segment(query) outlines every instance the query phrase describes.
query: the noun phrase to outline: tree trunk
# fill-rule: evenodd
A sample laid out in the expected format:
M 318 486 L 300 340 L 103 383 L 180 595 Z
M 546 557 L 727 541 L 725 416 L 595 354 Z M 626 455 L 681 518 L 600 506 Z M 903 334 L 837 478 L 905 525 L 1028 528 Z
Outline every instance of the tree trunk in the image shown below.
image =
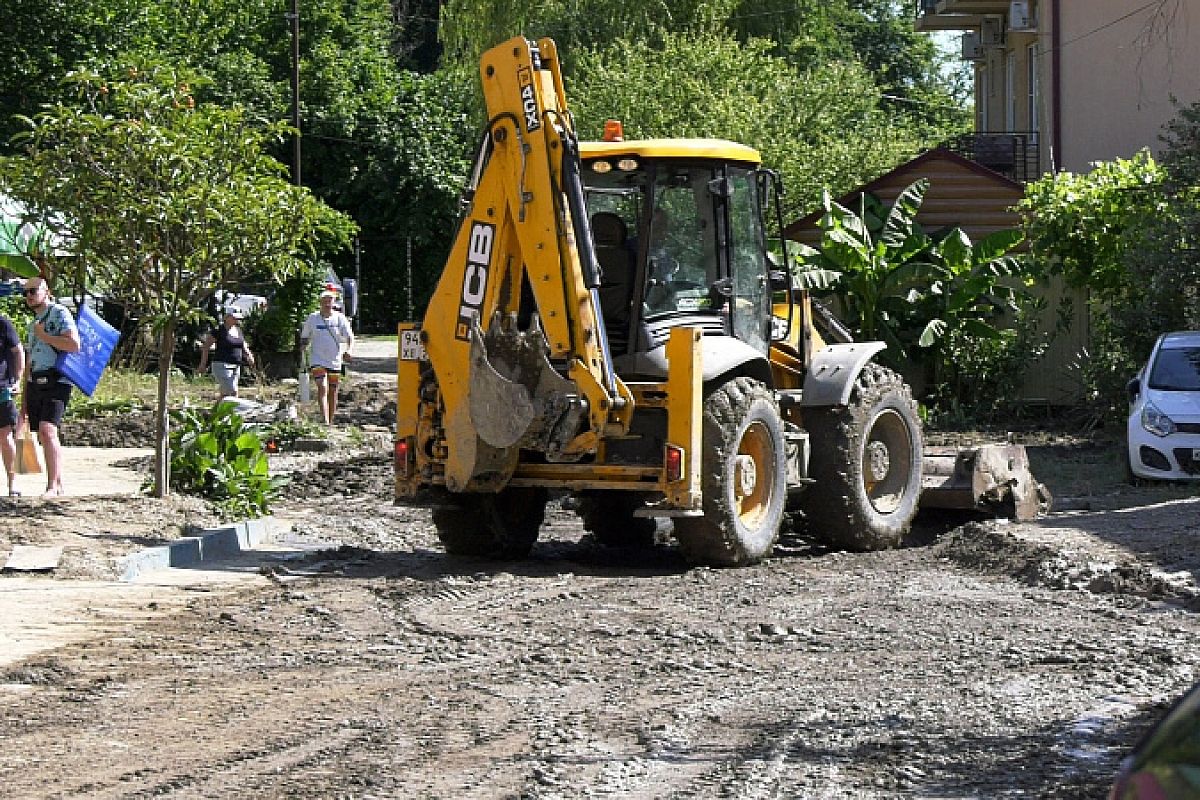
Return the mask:
M 170 494 L 170 466 L 171 458 L 169 442 L 169 415 L 168 402 L 170 378 L 175 345 L 174 323 L 168 323 L 161 332 L 159 348 L 157 399 L 155 429 L 154 481 L 153 496 L 159 498 L 165 497 Z

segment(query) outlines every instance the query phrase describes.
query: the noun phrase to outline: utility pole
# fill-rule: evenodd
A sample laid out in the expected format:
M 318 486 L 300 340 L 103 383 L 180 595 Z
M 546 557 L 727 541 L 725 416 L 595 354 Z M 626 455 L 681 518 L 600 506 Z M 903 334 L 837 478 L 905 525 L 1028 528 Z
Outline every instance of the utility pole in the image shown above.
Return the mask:
M 301 169 L 300 99 L 300 49 L 299 0 L 291 0 L 291 13 L 284 15 L 290 21 L 291 47 L 291 78 L 292 124 L 295 130 L 293 137 L 293 180 L 296 186 L 302 186 Z

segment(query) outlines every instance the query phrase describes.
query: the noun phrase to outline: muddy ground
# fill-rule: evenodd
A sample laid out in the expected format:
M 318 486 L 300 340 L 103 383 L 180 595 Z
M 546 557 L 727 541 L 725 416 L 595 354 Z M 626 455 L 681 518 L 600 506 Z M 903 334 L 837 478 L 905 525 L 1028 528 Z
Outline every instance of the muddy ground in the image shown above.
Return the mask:
M 1199 649 L 1200 501 L 1193 490 L 1126 486 L 1111 441 L 1030 430 L 1031 462 L 1062 508 L 1033 524 L 925 517 L 907 548 L 875 555 L 833 552 L 790 530 L 773 558 L 738 571 L 688 568 L 668 542 L 650 552 L 603 549 L 585 535 L 568 501 L 554 501 L 531 558 L 507 564 L 448 557 L 441 550 L 425 509 L 393 506 L 387 437 L 343 424 L 331 452 L 278 456 L 275 467 L 294 478 L 275 515 L 299 537 L 328 540 L 329 549 L 268 566 L 258 578 L 228 587 L 194 587 L 180 603 L 109 621 L 104 634 L 19 662 L 0 675 L 0 782 L 10 797 L 497 797 L 1102 798 L 1118 761 L 1169 699 L 1197 680 Z M 107 561 L 131 545 L 170 538 L 209 521 L 212 512 L 192 499 L 70 498 L 22 507 L 39 521 L 27 542 L 87 526 L 109 532 L 107 549 L 66 556 L 61 580 L 104 576 Z M 347 398 L 347 420 L 387 428 L 388 390 L 362 374 Z M 75 442 L 96 441 L 115 425 L 96 423 L 66 431 Z M 125 419 L 122 445 L 137 425 Z

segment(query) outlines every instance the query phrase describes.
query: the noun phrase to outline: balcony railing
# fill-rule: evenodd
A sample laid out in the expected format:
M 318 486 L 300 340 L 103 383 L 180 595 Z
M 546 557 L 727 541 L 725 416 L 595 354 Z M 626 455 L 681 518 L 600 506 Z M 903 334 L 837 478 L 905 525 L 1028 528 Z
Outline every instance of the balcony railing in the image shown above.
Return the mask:
M 963 134 L 943 144 L 947 149 L 1018 182 L 1024 183 L 1038 178 L 1041 173 L 1039 159 L 1039 137 L 1036 131 Z

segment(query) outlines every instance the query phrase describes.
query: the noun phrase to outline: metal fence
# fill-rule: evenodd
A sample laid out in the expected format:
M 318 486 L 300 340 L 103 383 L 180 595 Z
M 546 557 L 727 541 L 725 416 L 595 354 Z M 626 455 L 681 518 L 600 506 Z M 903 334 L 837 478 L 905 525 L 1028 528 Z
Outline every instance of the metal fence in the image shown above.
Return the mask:
M 1038 178 L 1041 173 L 1039 158 L 1039 137 L 1036 131 L 963 134 L 943 144 L 945 148 L 1018 182 L 1024 183 Z

